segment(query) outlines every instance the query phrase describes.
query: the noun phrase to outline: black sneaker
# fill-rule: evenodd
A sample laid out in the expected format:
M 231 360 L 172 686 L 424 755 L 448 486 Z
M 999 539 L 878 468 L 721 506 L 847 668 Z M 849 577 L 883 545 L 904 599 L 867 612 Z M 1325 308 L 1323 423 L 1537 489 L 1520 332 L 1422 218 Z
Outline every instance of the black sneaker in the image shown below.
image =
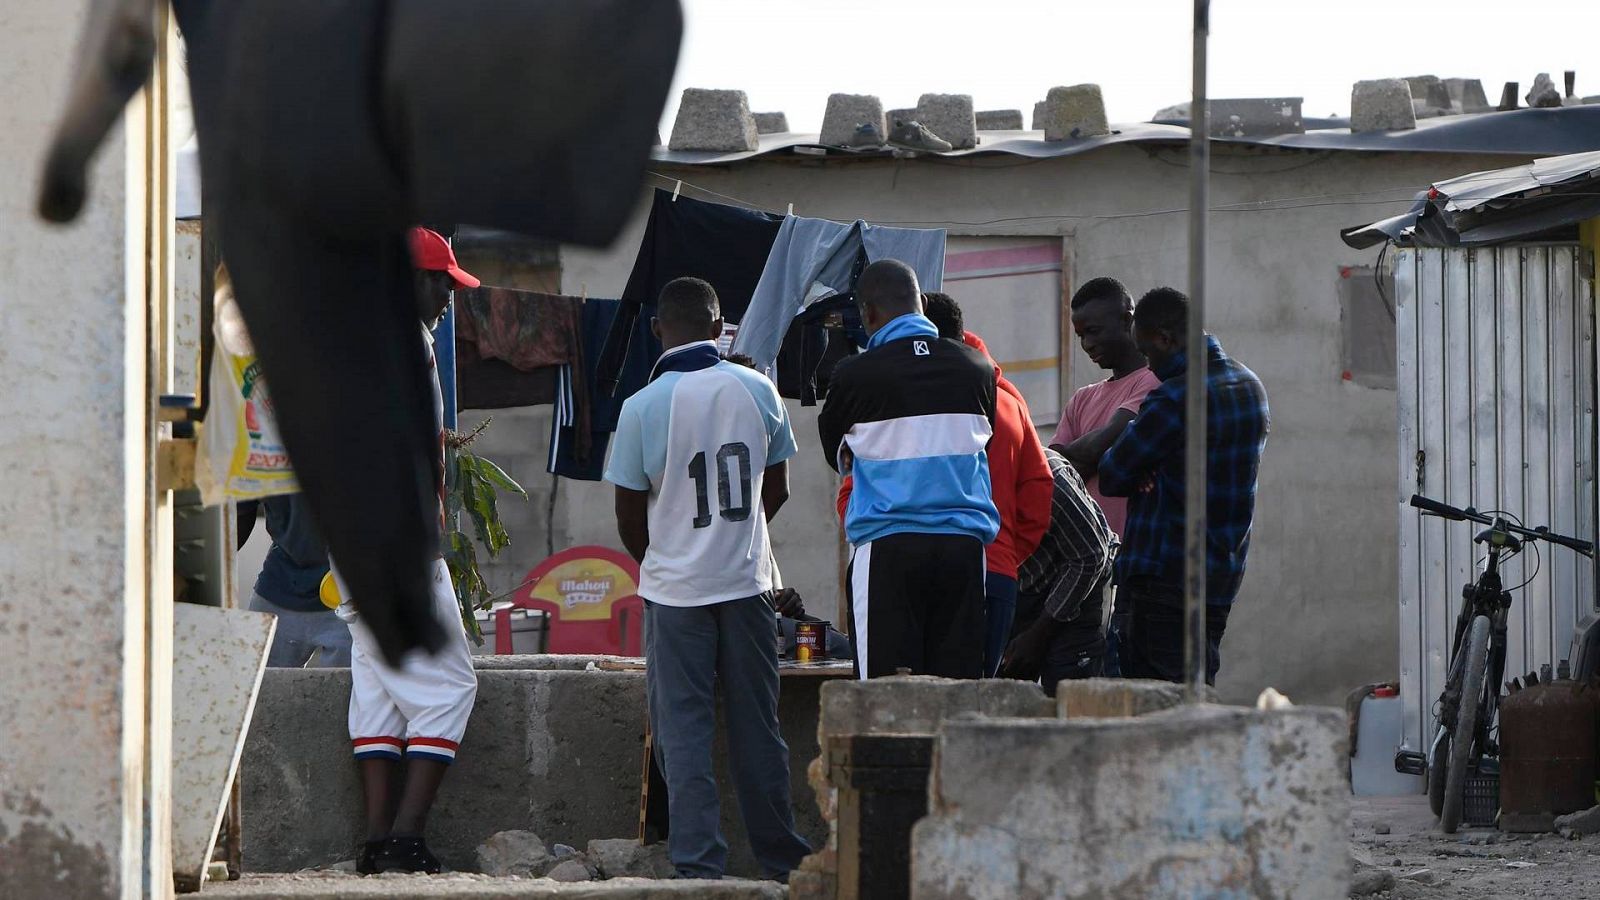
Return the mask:
M 443 870 L 440 862 L 430 851 L 421 836 L 391 836 L 384 844 L 375 861 L 377 873 L 393 872 L 437 874 Z
M 944 153 L 952 150 L 953 144 L 939 137 L 922 124 L 915 121 L 897 120 L 889 135 L 889 143 L 894 146 L 911 150 Z
M 385 839 L 365 841 L 356 860 L 356 871 L 362 875 L 371 875 L 378 873 L 377 860 L 381 855 L 386 843 Z

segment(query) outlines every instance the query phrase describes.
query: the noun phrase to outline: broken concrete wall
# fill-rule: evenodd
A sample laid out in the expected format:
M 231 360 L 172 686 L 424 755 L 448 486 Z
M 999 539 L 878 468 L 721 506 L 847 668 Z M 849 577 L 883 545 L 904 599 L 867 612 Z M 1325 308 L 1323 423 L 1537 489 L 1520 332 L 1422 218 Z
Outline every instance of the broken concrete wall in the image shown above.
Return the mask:
M 1340 769 L 1344 759 L 1344 720 L 1338 710 L 1301 707 L 1272 713 L 1225 707 L 1190 707 L 1133 719 L 1064 721 L 972 719 L 945 723 L 936 746 L 929 815 L 913 829 L 913 900 L 1041 900 L 1045 898 L 1344 897 L 1348 887 L 1348 789 Z
M 589 840 L 637 836 L 645 708 L 643 672 L 581 671 L 589 659 L 578 657 L 569 669 L 479 670 L 479 691 L 471 721 L 427 828 L 430 846 L 450 868 L 469 869 L 477 846 L 494 833 L 507 830 L 533 830 L 547 841 L 583 848 Z M 350 677 L 348 669 L 267 670 L 242 762 L 244 863 L 247 871 L 289 871 L 351 859 L 362 836 L 362 795 L 346 727 Z M 826 832 L 806 779 L 806 764 L 817 755 L 816 721 L 818 678 L 785 678 L 780 699 L 780 728 L 790 749 L 792 797 L 800 834 L 819 844 Z M 729 872 L 757 876 L 725 769 L 726 751 L 720 732 L 714 751 L 723 799 L 723 828 L 730 847 Z

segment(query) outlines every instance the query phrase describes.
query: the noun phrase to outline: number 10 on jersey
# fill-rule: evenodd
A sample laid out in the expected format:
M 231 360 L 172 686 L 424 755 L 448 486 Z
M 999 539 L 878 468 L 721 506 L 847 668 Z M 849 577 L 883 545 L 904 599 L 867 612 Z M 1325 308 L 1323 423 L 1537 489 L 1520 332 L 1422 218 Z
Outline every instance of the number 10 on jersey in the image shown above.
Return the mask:
M 744 442 L 731 442 L 721 446 L 714 456 L 720 514 L 727 521 L 737 522 L 746 520 L 752 512 L 752 471 L 749 447 Z M 706 451 L 699 451 L 691 460 L 688 466 L 689 475 L 695 481 L 697 500 L 697 514 L 693 521 L 693 528 L 709 527 L 713 520 L 709 502 L 709 475 Z M 739 491 L 738 503 L 734 504 L 733 487 L 736 479 Z

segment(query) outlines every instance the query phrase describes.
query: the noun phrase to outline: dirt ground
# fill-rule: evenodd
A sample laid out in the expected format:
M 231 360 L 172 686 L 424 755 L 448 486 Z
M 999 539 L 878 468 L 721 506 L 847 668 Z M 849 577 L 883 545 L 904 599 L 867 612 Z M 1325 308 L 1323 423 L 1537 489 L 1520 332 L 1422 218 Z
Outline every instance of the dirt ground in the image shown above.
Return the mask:
M 1569 840 L 1556 834 L 1503 834 L 1493 829 L 1463 829 L 1453 836 L 1440 833 L 1424 797 L 1353 799 L 1351 855 L 1357 860 L 1354 895 L 1393 900 L 1432 900 L 1436 898 L 1472 898 L 1476 900 L 1500 900 L 1504 898 L 1558 898 L 1564 900 L 1600 897 L 1600 835 Z

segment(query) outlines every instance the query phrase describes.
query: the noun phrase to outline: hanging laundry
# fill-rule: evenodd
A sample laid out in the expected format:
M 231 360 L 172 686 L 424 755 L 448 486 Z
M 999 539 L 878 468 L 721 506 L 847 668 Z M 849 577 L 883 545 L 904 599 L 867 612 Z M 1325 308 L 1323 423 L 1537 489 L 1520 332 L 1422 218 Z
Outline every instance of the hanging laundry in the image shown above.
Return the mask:
M 768 255 L 785 217 L 681 196 L 674 201 L 672 191 L 656 190 L 641 246 L 600 357 L 598 387 L 605 394 L 619 394 L 619 376 L 625 364 L 632 365 L 635 352 L 650 352 L 646 363 L 653 363 L 660 346 L 639 348 L 632 339 L 642 314 L 647 328 L 659 291 L 673 278 L 694 276 L 710 282 L 718 295 L 725 320 L 740 324 L 765 267 Z
M 621 306 L 621 301 L 591 298 L 583 306 L 581 341 L 586 364 L 572 369 L 574 380 L 583 382 L 578 387 L 590 400 L 587 435 L 580 435 L 576 423 L 564 422 L 559 414 L 553 423 L 547 471 L 560 476 L 581 480 L 600 481 L 608 444 L 624 401 L 647 382 L 653 364 L 660 351 L 659 343 L 650 332 L 648 319 L 636 316 L 630 340 L 635 351 L 627 354 L 624 366 L 617 372 L 618 388 L 614 395 L 598 389 L 597 375 L 600 353 Z
M 861 220 L 848 224 L 819 219 L 787 217 L 775 239 L 733 345 L 735 351 L 749 355 L 770 378 L 776 376 L 775 363 L 794 318 L 815 303 L 853 290 L 855 278 L 866 263 L 888 258 L 899 259 L 913 268 L 923 290 L 938 290 L 942 285 L 946 232 L 942 229 L 910 229 L 871 225 Z
M 570 374 L 585 369 L 582 336 L 584 302 L 581 298 L 489 287 L 457 291 L 455 300 L 458 396 L 458 408 L 490 408 L 555 403 L 558 420 L 573 426 L 581 451 L 587 454 L 590 416 L 587 382 Z

